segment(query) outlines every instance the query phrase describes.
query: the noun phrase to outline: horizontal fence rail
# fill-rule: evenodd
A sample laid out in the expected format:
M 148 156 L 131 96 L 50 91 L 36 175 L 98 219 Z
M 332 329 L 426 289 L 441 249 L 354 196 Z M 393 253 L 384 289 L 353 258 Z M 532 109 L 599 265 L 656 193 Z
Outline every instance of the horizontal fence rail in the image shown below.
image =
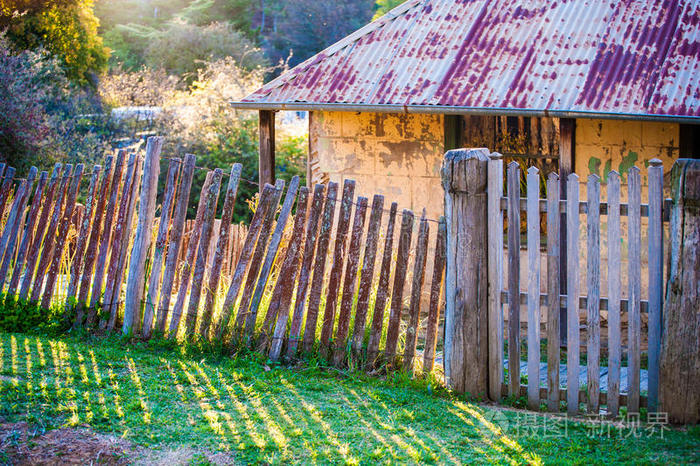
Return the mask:
M 33 168 L 26 179 L 16 180 L 13 167 L 0 167 L 0 211 L 3 221 L 0 238 L 0 269 L 6 305 L 29 305 L 60 311 L 65 327 L 83 327 L 99 332 L 118 330 L 145 339 L 161 336 L 173 339 L 218 339 L 233 348 L 242 345 L 268 354 L 271 359 L 294 358 L 317 350 L 333 364 L 341 367 L 356 363 L 370 371 L 385 366 L 414 372 L 416 364 L 429 374 L 441 353 L 442 292 L 445 262 L 445 224 L 404 210 L 398 215 L 396 202 L 386 208 L 384 196 L 356 197 L 353 180 L 300 188 L 298 177 L 262 187 L 250 225 L 231 224 L 237 196 L 242 166 L 236 163 L 229 170 L 197 168 L 194 155 L 167 159 L 160 156 L 162 139 L 151 137 L 144 153 L 119 152 L 86 171 L 82 165 L 56 165 L 51 175 Z M 206 170 L 208 175 L 199 193 L 193 193 L 193 171 Z M 190 200 L 196 194 L 200 196 L 194 219 L 186 218 Z M 162 164 L 165 168 L 163 189 L 157 187 Z M 84 204 L 76 203 L 79 192 L 86 192 Z M 87 191 L 80 191 L 82 181 L 88 181 Z
M 641 170 L 633 166 L 626 174 L 627 203 L 621 202 L 621 175 L 614 171 L 609 173 L 605 187 L 607 201 L 601 202 L 601 183 L 598 176 L 590 175 L 584 185 L 575 173 L 562 181 L 555 172 L 548 175 L 544 188 L 545 197 L 541 198 L 542 183 L 538 169 L 532 166 L 523 178 L 519 164 L 509 163 L 505 174 L 502 159 L 495 155 L 488 162 L 489 276 L 489 365 L 490 369 L 489 392 L 491 399 L 507 396 L 526 397 L 529 408 L 539 410 L 541 403 L 556 413 L 565 403 L 568 414 L 578 414 L 585 402 L 585 412 L 598 415 L 602 404 L 609 415 L 616 416 L 623 405 L 629 413 L 637 413 L 642 405 L 654 411 L 658 403 L 663 273 L 663 223 L 669 220 L 670 200 L 663 200 L 663 168 L 658 160 L 652 160 L 647 172 L 648 204 L 642 204 Z M 641 297 L 642 238 L 648 243 L 648 299 Z M 641 392 L 642 341 L 647 344 L 646 393 Z M 562 346 L 559 321 L 564 315 L 566 319 L 566 344 Z M 607 311 L 607 330 L 601 334 L 601 311 Z M 521 239 L 526 239 L 526 260 L 521 265 Z M 523 357 L 528 379 L 523 383 L 520 366 Z M 627 294 L 622 298 L 622 276 L 627 276 Z M 560 273 L 561 255 L 566 255 L 567 270 Z M 564 244 L 560 237 L 564 224 L 569 234 Z M 521 292 L 521 268 L 524 264 L 525 290 Z M 527 322 L 521 322 L 521 304 L 527 311 Z M 607 390 L 601 390 L 601 374 L 607 377 Z M 642 312 L 646 317 L 648 331 L 643 335 Z M 601 287 L 601 272 L 605 272 L 607 286 Z M 581 187 L 585 187 L 585 200 L 578 199 Z M 622 231 L 621 217 L 626 218 L 627 232 Z M 601 256 L 607 261 L 606 270 L 601 269 Z M 524 179 L 525 197 L 521 199 L 521 187 Z M 626 323 L 626 345 L 623 345 L 623 331 Z M 503 219 L 507 222 L 504 246 Z M 607 371 L 601 371 L 602 361 L 606 361 Z M 601 229 L 601 217 L 605 217 L 605 229 Z M 546 234 L 544 249 L 541 239 L 542 232 Z M 502 287 L 507 271 L 507 288 Z M 521 211 L 526 221 L 521 225 Z M 647 219 L 643 230 L 641 218 Z M 509 321 L 504 329 L 504 316 Z M 504 315 L 503 304 L 509 308 Z

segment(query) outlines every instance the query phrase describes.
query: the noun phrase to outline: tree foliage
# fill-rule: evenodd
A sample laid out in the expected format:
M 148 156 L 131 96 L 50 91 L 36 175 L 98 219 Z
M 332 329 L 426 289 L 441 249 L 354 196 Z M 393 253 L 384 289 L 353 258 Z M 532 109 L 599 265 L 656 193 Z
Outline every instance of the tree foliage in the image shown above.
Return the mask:
M 41 47 L 59 59 L 67 77 L 76 82 L 84 84 L 91 80 L 91 74 L 103 72 L 107 64 L 108 52 L 97 32 L 99 22 L 94 14 L 92 0 L 60 0 L 56 1 L 40 0 L 11 0 L 2 2 L 0 13 L 0 28 L 5 28 L 7 37 L 18 50 L 33 50 Z
M 88 162 L 101 156 L 105 146 L 103 131 L 105 127 L 99 122 L 90 120 L 83 115 L 98 113 L 100 106 L 88 93 L 78 88 L 67 79 L 57 59 L 40 50 L 36 51 L 26 50 L 14 51 L 5 36 L 0 34 L 0 161 L 13 165 L 22 174 L 32 165 L 46 170 L 57 160 L 79 161 Z
M 384 15 L 396 7 L 400 5 L 407 0 L 377 0 L 375 6 L 375 14 L 373 19 L 376 19 Z
M 308 58 L 363 26 L 371 19 L 374 0 L 350 0 L 342 2 L 326 2 L 315 0 L 280 0 L 282 7 L 274 29 L 270 34 L 268 50 L 273 59 L 285 59 L 291 50 L 293 54 L 290 64 L 295 65 Z

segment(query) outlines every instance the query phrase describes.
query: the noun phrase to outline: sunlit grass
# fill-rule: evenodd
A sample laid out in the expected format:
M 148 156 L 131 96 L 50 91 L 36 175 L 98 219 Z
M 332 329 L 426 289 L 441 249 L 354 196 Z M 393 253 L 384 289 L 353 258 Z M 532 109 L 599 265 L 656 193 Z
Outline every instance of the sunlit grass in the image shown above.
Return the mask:
M 405 463 L 452 464 L 478 462 L 525 464 L 574 462 L 585 463 L 634 462 L 700 462 L 700 433 L 697 429 L 665 431 L 665 436 L 619 438 L 591 437 L 584 423 L 570 423 L 566 438 L 520 434 L 498 422 L 500 415 L 512 426 L 523 412 L 476 404 L 432 387 L 429 392 L 427 382 L 395 374 L 385 381 L 356 372 L 301 365 L 291 369 L 272 364 L 251 352 L 234 358 L 203 352 L 186 352 L 181 347 L 155 348 L 145 343 L 134 344 L 122 339 L 83 336 L 57 340 L 18 334 L 0 336 L 0 415 L 6 423 L 24 420 L 50 427 L 84 425 L 154 449 L 186 447 L 200 450 L 225 451 L 242 463 L 339 463 L 350 464 Z M 530 413 L 533 419 L 543 419 L 540 414 Z

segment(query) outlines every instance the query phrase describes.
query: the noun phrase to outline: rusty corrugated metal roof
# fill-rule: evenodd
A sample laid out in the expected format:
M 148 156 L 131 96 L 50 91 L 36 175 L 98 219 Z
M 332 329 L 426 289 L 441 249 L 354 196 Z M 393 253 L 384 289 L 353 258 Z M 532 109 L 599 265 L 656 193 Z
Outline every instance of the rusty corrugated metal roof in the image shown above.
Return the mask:
M 277 109 L 322 109 L 427 112 L 436 113 L 486 113 L 566 116 L 637 117 L 655 119 L 700 119 L 700 0 L 633 1 L 629 0 L 410 0 L 272 81 L 234 106 L 244 108 Z

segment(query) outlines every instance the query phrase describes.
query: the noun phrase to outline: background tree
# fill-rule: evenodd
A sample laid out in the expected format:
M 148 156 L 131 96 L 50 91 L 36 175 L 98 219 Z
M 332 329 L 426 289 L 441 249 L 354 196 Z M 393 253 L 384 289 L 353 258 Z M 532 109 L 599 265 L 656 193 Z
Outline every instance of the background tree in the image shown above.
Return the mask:
M 286 58 L 291 50 L 293 54 L 289 64 L 293 66 L 308 58 L 368 23 L 371 19 L 374 0 L 349 0 L 342 2 L 327 2 L 315 0 L 281 0 L 282 6 L 281 16 L 276 21 L 276 31 L 270 32 L 269 53 L 274 61 Z
M 11 0 L 3 2 L 0 11 L 0 26 L 6 30 L 6 37 L 17 50 L 33 50 L 41 47 L 57 58 L 69 79 L 79 83 L 96 82 L 93 75 L 104 71 L 107 64 L 108 52 L 97 32 L 99 22 L 93 11 L 93 0 L 60 0 L 56 1 L 40 0 Z

